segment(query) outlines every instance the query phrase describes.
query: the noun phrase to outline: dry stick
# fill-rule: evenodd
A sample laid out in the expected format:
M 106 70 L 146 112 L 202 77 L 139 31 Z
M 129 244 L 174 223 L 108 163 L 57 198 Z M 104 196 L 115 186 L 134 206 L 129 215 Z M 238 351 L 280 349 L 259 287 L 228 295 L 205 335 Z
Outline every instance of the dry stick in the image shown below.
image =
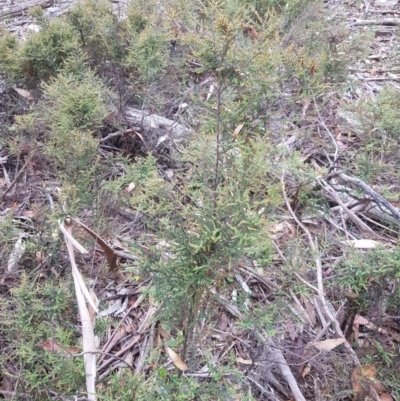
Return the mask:
M 110 337 L 104 346 L 103 347 L 101 352 L 106 353 L 110 351 L 108 348 L 113 339 L 118 331 L 118 330 L 133 309 L 140 305 L 144 298 L 143 294 L 139 296 L 139 297 L 134 304 L 130 307 L 114 330 L 113 334 Z M 104 358 L 100 357 L 99 364 L 101 363 Z
M 337 192 L 328 184 L 327 184 L 324 180 L 320 179 L 318 181 L 322 187 L 326 190 L 328 194 L 332 196 L 332 197 L 343 209 L 349 216 L 353 221 L 356 224 L 363 230 L 373 235 L 373 237 L 378 238 L 376 239 L 380 239 L 382 238 L 366 224 L 351 210 L 347 207 L 341 199 Z
M 320 304 L 318 300 L 319 299 L 315 294 L 314 296 L 314 305 L 318 315 L 323 327 L 324 327 L 328 324 L 325 319 L 325 317 L 321 309 L 321 308 Z
M 99 141 L 100 143 L 108 141 L 110 139 L 121 136 L 125 135 L 126 132 L 120 131 L 116 131 L 116 132 L 108 134 L 106 137 L 99 139 Z M 139 127 L 133 127 L 129 129 L 132 130 L 132 133 L 135 133 L 135 131 L 141 131 L 141 128 Z
M 330 321 L 331 322 L 327 322 L 313 340 L 313 342 L 318 341 L 320 340 L 329 328 L 332 322 Z M 345 300 L 338 309 L 335 314 L 335 318 L 337 318 L 340 312 L 345 304 Z
M 315 255 L 315 262 L 317 270 L 318 294 L 326 314 L 329 318 L 334 324 L 336 333 L 342 338 L 345 339 L 344 346 L 348 351 L 354 362 L 357 366 L 361 364 L 355 352 L 350 345 L 346 339 L 341 329 L 339 322 L 335 316 L 332 312 L 324 294 L 322 267 L 321 257 L 320 257 L 317 246 L 312 237 L 309 231 L 299 220 L 295 214 L 291 206 L 286 193 L 284 179 L 284 174 L 282 174 L 281 180 L 282 190 L 285 202 L 288 209 L 291 215 L 295 221 L 299 226 L 304 231 L 308 238 L 311 250 Z
M 326 220 L 333 226 L 337 229 L 344 232 L 346 236 L 346 237 L 350 237 L 354 240 L 356 240 L 358 238 L 346 229 L 347 228 L 342 227 L 338 224 L 332 219 L 325 216 L 323 218 Z
M 396 208 L 391 205 L 385 198 L 376 192 L 370 187 L 362 181 L 356 178 L 351 177 L 343 173 L 339 173 L 338 176 L 344 181 L 355 185 L 362 189 L 365 193 L 373 198 L 378 205 L 382 204 L 386 209 L 390 211 L 393 217 L 397 220 L 400 226 L 400 211 Z
M 258 330 L 257 332 L 260 337 L 264 342 L 270 353 L 276 357 L 272 359 L 278 364 L 278 365 L 282 374 L 289 386 L 291 390 L 296 401 L 306 401 L 291 370 L 281 351 L 275 344 L 272 339 L 265 337 Z M 242 314 L 238 309 L 236 313 L 231 311 L 232 309 L 228 302 L 218 296 L 218 301 L 224 306 L 227 311 L 235 315 L 240 318 Z
M 370 78 L 365 78 L 364 80 L 365 82 L 378 81 L 400 81 L 400 77 L 372 77 Z
M 35 0 L 33 1 L 29 1 L 22 4 L 16 5 L 11 7 L 10 6 L 8 10 L 2 11 L 0 13 L 0 20 L 1 20 L 21 15 L 30 8 L 37 6 L 40 6 L 44 8 L 47 7 L 51 6 L 53 4 L 53 0 Z
M 281 399 L 279 398 L 274 394 L 272 392 L 268 390 L 264 387 L 256 380 L 250 376 L 247 376 L 247 379 L 256 385 L 261 392 L 261 393 L 266 394 L 271 401 L 281 401 Z
M 134 336 L 131 340 L 120 349 L 117 353 L 113 355 L 114 358 L 111 358 L 103 362 L 104 363 L 100 366 L 98 366 L 97 370 L 99 371 L 103 369 L 112 363 L 114 360 L 115 357 L 120 357 L 118 356 L 122 355 L 131 348 L 140 340 L 141 336 L 140 334 L 135 336 Z
M 245 265 L 242 269 L 241 267 L 240 270 L 245 272 L 256 278 L 263 283 L 268 287 L 273 290 L 279 290 L 280 288 L 278 285 L 269 279 L 265 277 L 264 277 L 258 273 L 250 267 Z
M 153 350 L 154 346 L 155 332 L 156 323 L 154 321 L 151 326 L 150 332 L 149 339 L 148 343 L 147 343 L 145 352 L 140 356 L 140 360 L 137 364 L 135 371 L 136 373 L 140 373 L 143 369 L 144 363 L 149 353 Z
M 20 176 L 31 160 L 33 156 L 33 152 L 28 158 L 23 166 L 9 186 L 3 193 L 2 195 L 2 199 L 3 201 L 6 194 L 7 194 L 16 183 Z
M 272 339 L 266 337 L 265 339 L 259 332 L 259 334 L 269 348 L 269 350 L 273 356 L 273 360 L 278 363 L 279 368 L 282 374 L 289 386 L 296 401 L 306 401 L 291 370 L 280 349 L 276 347 Z
M 398 232 L 387 227 L 375 220 L 369 217 L 362 213 L 359 214 L 366 220 L 383 229 L 392 233 L 396 235 L 398 235 Z M 389 238 L 389 242 L 390 241 L 395 244 L 399 243 L 398 242 L 397 240 L 392 240 L 394 239 Z M 354 239 L 356 239 L 355 237 Z
M 372 12 L 384 14 L 399 14 L 399 10 L 389 9 L 369 9 L 369 12 L 373 13 Z
M 352 72 L 367 73 L 371 74 L 372 72 L 377 73 L 392 72 L 396 72 L 400 71 L 400 67 L 384 68 L 377 68 L 376 70 L 370 69 L 366 69 L 351 67 L 347 69 Z
M 386 209 L 390 211 L 392 215 L 397 221 L 400 226 L 400 211 L 394 207 L 383 197 L 362 181 L 356 178 L 350 177 L 342 172 L 337 175 L 346 182 L 352 183 L 362 189 L 365 193 L 369 195 L 374 199 L 378 206 L 382 204 Z M 335 147 L 335 163 L 336 161 L 339 150 L 337 142 L 329 129 L 324 122 L 319 112 L 316 102 L 314 97 L 314 103 L 321 123 L 327 132 L 331 139 Z M 400 22 L 400 18 L 398 21 Z
M 143 370 L 144 364 L 150 350 L 150 346 L 149 348 L 150 339 L 147 335 L 143 342 L 142 349 L 140 352 L 140 353 L 137 364 L 135 369 L 135 373 L 139 373 Z
M 78 357 L 87 354 L 99 354 L 104 356 L 108 356 L 112 358 L 116 359 L 125 364 L 128 368 L 133 369 L 133 366 L 128 363 L 123 359 L 119 357 L 114 354 L 106 353 L 104 353 L 100 351 L 93 351 L 91 352 L 83 352 L 76 354 L 70 355 L 70 357 Z
M 157 307 L 152 306 L 148 311 L 143 321 L 139 327 L 137 331 L 138 334 L 119 351 L 114 355 L 119 356 L 121 355 L 126 351 L 128 350 L 139 341 L 142 335 L 142 334 L 147 328 L 149 324 L 149 320 L 154 314 L 158 309 L 158 307 Z M 112 363 L 112 359 L 108 359 L 110 360 L 103 361 L 102 365 L 98 367 L 98 370 L 103 369 Z
M 324 122 L 318 108 L 315 98 L 313 98 L 314 104 L 318 115 L 319 121 L 323 126 L 326 131 L 330 137 L 335 146 L 334 161 L 334 165 L 337 161 L 339 152 L 339 147 L 334 137 L 329 129 Z
M 358 20 L 350 24 L 350 26 L 357 26 L 376 25 L 381 25 L 396 26 L 400 25 L 400 19 L 398 18 L 382 18 L 384 19 L 362 20 Z

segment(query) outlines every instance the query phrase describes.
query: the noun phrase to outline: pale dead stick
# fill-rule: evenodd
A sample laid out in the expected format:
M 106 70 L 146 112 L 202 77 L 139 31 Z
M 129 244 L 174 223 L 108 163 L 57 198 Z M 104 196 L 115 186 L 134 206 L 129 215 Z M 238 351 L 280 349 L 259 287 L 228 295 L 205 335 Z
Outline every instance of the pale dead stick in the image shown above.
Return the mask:
M 308 238 L 311 250 L 315 255 L 315 262 L 317 270 L 317 277 L 318 289 L 313 286 L 309 285 L 314 291 L 317 290 L 317 293 L 326 313 L 329 318 L 334 324 L 336 333 L 345 340 L 344 345 L 348 351 L 352 358 L 354 363 L 358 366 L 361 364 L 355 352 L 345 337 L 341 329 L 338 321 L 334 314 L 333 314 L 325 297 L 323 284 L 322 265 L 321 258 L 318 251 L 317 247 L 308 229 L 299 220 L 295 214 L 291 206 L 286 193 L 284 179 L 284 171 L 281 177 L 282 190 L 285 202 L 288 209 L 291 215 L 295 221 L 302 229 L 304 231 Z

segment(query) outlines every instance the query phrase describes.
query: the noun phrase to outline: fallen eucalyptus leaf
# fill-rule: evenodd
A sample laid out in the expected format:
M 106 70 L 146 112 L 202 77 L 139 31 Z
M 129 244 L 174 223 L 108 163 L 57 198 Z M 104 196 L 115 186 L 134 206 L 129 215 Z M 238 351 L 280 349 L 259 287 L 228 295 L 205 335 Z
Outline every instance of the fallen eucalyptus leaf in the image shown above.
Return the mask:
M 188 367 L 186 363 L 180 358 L 178 354 L 173 351 L 172 349 L 167 346 L 165 346 L 165 348 L 174 365 L 179 369 L 183 371 L 187 371 L 188 369 Z

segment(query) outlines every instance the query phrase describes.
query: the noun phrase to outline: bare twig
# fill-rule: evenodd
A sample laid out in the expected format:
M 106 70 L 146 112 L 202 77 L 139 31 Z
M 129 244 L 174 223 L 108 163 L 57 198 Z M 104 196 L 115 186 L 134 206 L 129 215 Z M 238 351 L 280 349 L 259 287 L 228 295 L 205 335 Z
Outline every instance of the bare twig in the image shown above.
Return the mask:
M 338 203 L 349 216 L 355 224 L 357 224 L 362 230 L 371 234 L 374 238 L 381 239 L 381 237 L 359 218 L 352 210 L 347 207 L 341 199 L 337 192 L 327 183 L 323 180 L 322 179 L 318 180 L 329 196 L 330 195 L 333 199 L 334 201 Z
M 327 322 L 313 340 L 314 341 L 319 341 L 330 327 L 332 322 L 330 321 L 331 322 Z M 346 302 L 342 302 L 341 306 L 338 309 L 335 314 L 335 318 L 337 318 L 345 303 Z
M 140 334 L 135 336 L 126 344 L 115 354 L 113 354 L 113 357 L 103 362 L 104 363 L 100 366 L 99 366 L 97 370 L 99 371 L 110 365 L 113 361 L 114 360 L 113 358 L 118 358 L 131 348 L 140 340 L 141 336 Z
M 384 208 L 388 210 L 397 221 L 400 226 L 400 211 L 396 208 L 391 205 L 387 200 L 362 181 L 356 178 L 350 177 L 342 172 L 338 174 L 341 179 L 348 183 L 353 184 L 360 188 L 368 195 L 375 200 L 378 205 L 382 205 Z
M 326 125 L 322 118 L 317 105 L 315 98 L 313 98 L 314 103 L 319 119 L 319 121 L 323 126 L 326 131 L 330 137 L 335 147 L 334 159 L 333 164 L 335 165 L 336 161 L 337 162 L 339 151 L 339 147 L 334 137 L 329 129 Z
M 76 354 L 71 355 L 71 357 L 76 357 L 81 356 L 87 354 L 96 354 L 104 356 L 108 356 L 112 358 L 116 359 L 125 364 L 128 368 L 133 369 L 133 366 L 126 362 L 125 360 L 114 354 L 101 352 L 102 351 L 94 351 L 90 352 L 84 352 Z
M 247 376 L 247 379 L 253 383 L 261 392 L 267 396 L 269 400 L 274 401 L 282 401 L 281 398 L 277 397 L 275 394 L 268 390 L 264 387 L 255 379 L 250 376 Z
M 6 194 L 7 194 L 16 183 L 23 172 L 28 165 L 32 158 L 34 154 L 32 153 L 27 159 L 24 165 L 23 165 L 21 169 L 15 177 L 14 179 L 9 186 L 3 193 L 2 195 L 2 199 L 3 201 Z
M 117 326 L 114 330 L 113 334 L 110 337 L 104 346 L 103 345 L 102 352 L 104 353 L 108 353 L 112 348 L 114 346 L 112 342 L 114 338 L 119 331 L 120 326 L 122 325 L 124 321 L 129 315 L 131 311 L 140 305 L 144 298 L 144 296 L 142 293 L 136 301 L 127 311 Z M 99 363 L 100 364 L 104 358 L 100 358 Z

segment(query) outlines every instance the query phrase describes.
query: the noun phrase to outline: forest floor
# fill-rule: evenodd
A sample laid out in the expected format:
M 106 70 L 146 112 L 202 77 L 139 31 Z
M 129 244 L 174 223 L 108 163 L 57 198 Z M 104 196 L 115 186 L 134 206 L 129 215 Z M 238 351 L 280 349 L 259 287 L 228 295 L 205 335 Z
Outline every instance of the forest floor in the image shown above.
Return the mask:
M 300 89 L 302 81 L 295 76 L 288 83 L 264 128 L 270 135 L 273 150 L 269 157 L 277 166 L 285 158 L 296 160 L 296 166 L 274 177 L 279 199 L 270 210 L 267 237 L 272 255 L 264 265 L 249 253 L 232 259 L 224 274 L 197 298 L 198 312 L 182 304 L 180 327 L 163 309 L 164 301 L 157 298 L 156 270 L 140 270 L 154 248 L 166 264 L 174 258 L 175 243 L 158 237 L 128 197 L 140 187 L 118 157 L 143 158 L 149 148 L 157 162 L 159 176 L 179 193 L 181 164 L 168 164 L 160 147 L 181 151 L 186 144 L 167 140 L 160 132 L 169 123 L 173 130 L 197 130 L 199 126 L 190 103 L 197 92 L 209 101 L 217 86 L 211 74 L 182 83 L 184 95 L 155 108 L 130 102 L 131 121 L 116 131 L 119 110 L 112 109 L 97 132 L 98 153 L 109 170 L 98 175 L 110 187 L 121 175 L 127 179 L 115 195 L 76 209 L 72 215 L 63 194 L 63 184 L 49 154 L 38 151 L 43 144 L 38 133 L 36 144 L 10 140 L 15 115 L 25 115 L 40 98 L 43 87 L 30 88 L 2 85 L 0 92 L 0 165 L 1 301 L 0 328 L 0 399 L 103 400 L 338 400 L 400 400 L 400 249 L 398 245 L 400 221 L 400 0 L 351 1 L 329 0 L 307 10 L 281 38 L 288 44 L 294 41 L 300 50 L 307 39 L 316 45 L 322 41 L 329 47 L 329 62 L 336 75 L 317 96 Z M 20 2 L 0 1 L 0 22 L 21 40 L 40 29 Z M 79 276 L 90 289 L 88 315 L 95 332 L 85 332 L 84 305 L 76 306 L 74 291 L 80 292 Z M 86 374 L 96 376 L 95 396 L 86 394 L 82 351 L 97 355 L 91 372 L 86 361 Z M 30 1 L 44 6 L 46 17 L 56 18 L 66 13 L 73 2 Z M 74 263 L 70 235 L 72 224 L 74 237 L 88 250 Z M 184 123 L 179 119 L 180 107 L 188 107 L 195 116 Z M 123 15 L 126 2 L 113 2 L 114 14 Z M 308 69 L 311 76 L 320 66 L 311 59 Z M 309 17 L 313 33 L 302 36 Z M 197 166 L 193 164 L 184 174 L 195 175 Z M 302 90 L 302 97 L 292 103 L 289 99 Z M 237 137 L 244 126 L 238 125 L 233 136 Z M 198 201 L 189 198 L 182 208 Z M 173 283 L 165 300 L 173 296 Z M 173 84 L 164 93 L 174 94 Z M 251 134 L 245 141 L 255 141 Z

